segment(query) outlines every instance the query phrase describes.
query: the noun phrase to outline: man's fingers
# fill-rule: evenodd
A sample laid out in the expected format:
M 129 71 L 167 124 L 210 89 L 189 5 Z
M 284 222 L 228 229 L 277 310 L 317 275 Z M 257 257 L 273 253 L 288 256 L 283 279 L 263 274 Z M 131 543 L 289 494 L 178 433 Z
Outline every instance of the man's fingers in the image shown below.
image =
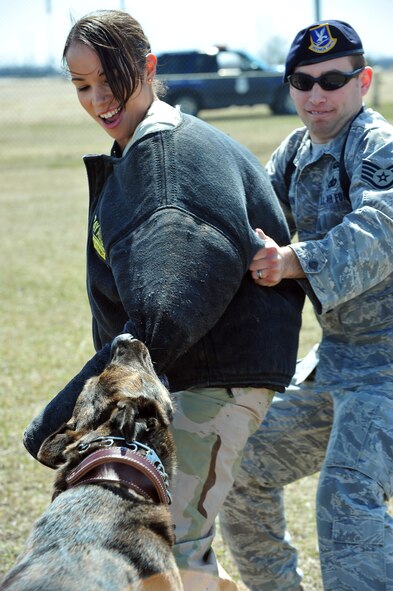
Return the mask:
M 266 240 L 267 238 L 267 237 L 263 231 L 262 229 L 258 228 L 257 227 L 255 231 L 259 238 L 264 239 L 262 240 Z

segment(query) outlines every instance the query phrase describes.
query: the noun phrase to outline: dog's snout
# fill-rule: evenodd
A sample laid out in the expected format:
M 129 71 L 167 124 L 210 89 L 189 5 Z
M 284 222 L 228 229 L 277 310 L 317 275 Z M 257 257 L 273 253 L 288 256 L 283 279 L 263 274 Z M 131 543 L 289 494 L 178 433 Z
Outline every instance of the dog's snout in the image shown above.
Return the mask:
M 147 365 L 150 369 L 149 361 L 150 357 L 148 351 L 144 343 L 135 338 L 131 334 L 125 333 L 116 337 L 113 341 L 111 347 L 111 362 L 130 365 L 134 363 L 140 364 L 143 366 Z
M 131 334 L 125 333 L 120 335 L 119 335 L 112 341 L 111 350 L 111 356 L 112 358 L 119 349 L 125 349 L 131 342 L 136 340 Z

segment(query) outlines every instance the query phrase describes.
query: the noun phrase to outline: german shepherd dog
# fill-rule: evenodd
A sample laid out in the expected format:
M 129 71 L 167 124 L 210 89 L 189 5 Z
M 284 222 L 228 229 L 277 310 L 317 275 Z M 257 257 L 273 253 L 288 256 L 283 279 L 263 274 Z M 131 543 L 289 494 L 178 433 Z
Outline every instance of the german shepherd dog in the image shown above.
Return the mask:
M 113 341 L 110 363 L 100 375 L 87 381 L 77 401 L 71 420 L 43 442 L 38 455 L 40 462 L 57 469 L 52 502 L 36 523 L 17 562 L 0 584 L 1 591 L 182 591 L 183 587 L 172 552 L 174 533 L 169 511 L 170 497 L 168 486 L 175 468 L 174 442 L 169 430 L 173 410 L 169 394 L 155 373 L 147 348 L 130 335 L 121 335 Z

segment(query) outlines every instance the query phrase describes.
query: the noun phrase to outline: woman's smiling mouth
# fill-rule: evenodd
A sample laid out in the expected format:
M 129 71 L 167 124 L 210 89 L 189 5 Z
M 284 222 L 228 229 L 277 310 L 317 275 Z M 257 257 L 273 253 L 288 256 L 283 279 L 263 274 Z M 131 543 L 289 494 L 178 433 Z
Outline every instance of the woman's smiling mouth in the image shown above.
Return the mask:
M 123 108 L 119 107 L 115 109 L 112 109 L 106 112 L 99 115 L 100 120 L 104 123 L 105 126 L 109 126 L 110 127 L 117 124 L 117 123 L 119 119 L 119 115 Z

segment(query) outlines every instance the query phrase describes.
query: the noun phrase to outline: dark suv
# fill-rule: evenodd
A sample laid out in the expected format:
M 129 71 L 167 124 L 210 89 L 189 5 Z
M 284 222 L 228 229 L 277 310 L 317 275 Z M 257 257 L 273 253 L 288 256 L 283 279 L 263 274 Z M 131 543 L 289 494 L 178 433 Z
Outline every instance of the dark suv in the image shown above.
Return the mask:
M 164 100 L 172 105 L 180 105 L 183 112 L 195 115 L 202 109 L 214 109 L 232 106 L 267 104 L 274 114 L 295 114 L 295 108 L 289 94 L 288 85 L 282 82 L 283 75 L 279 68 L 270 67 L 258 60 L 241 51 L 236 51 L 218 47 L 214 47 L 207 51 L 187 51 L 162 53 L 158 57 L 158 63 L 157 72 L 158 78 L 165 82 L 167 90 Z

